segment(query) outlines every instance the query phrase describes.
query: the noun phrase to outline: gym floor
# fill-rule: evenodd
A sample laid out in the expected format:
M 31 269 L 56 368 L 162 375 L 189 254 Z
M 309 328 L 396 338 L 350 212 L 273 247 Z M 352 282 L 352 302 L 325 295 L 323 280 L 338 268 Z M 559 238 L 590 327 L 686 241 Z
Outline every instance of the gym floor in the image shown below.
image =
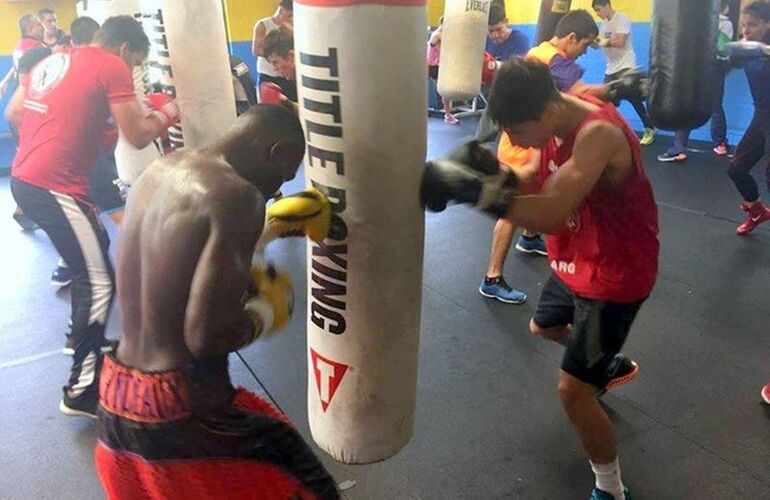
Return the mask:
M 759 390 L 770 378 L 770 224 L 745 237 L 736 237 L 735 228 L 742 219 L 738 196 L 726 175 L 726 161 L 708 152 L 692 153 L 686 165 L 661 164 L 654 160 L 671 139 L 663 137 L 644 151 L 659 206 L 662 248 L 658 284 L 638 317 L 624 350 L 642 366 L 639 378 L 602 398 L 616 427 L 623 477 L 636 500 L 770 498 L 770 408 L 760 403 Z M 319 450 L 321 458 L 339 482 L 352 479 L 356 484 L 343 494 L 350 500 L 403 499 L 517 499 L 577 500 L 587 498 L 594 478 L 554 391 L 562 347 L 529 335 L 527 324 L 549 270 L 545 259 L 512 252 L 506 267 L 507 281 L 530 294 L 526 306 L 512 306 L 482 298 L 476 289 L 486 267 L 493 221 L 466 208 L 454 207 L 443 213 L 427 215 L 418 399 L 415 431 L 411 442 L 395 457 L 377 464 L 356 467 L 339 464 Z M 54 292 L 48 281 L 58 257 L 43 232 L 22 233 L 10 217 L 13 207 L 7 177 L 0 180 L 0 252 L 3 264 L 0 268 L 0 369 L 0 498 L 7 500 L 38 498 L 73 499 L 104 498 L 93 468 L 94 425 L 91 420 L 65 417 L 57 409 L 70 360 L 60 353 L 69 312 L 69 292 Z M 230 360 L 234 382 L 262 394 L 253 372 L 311 443 L 306 414 L 305 303 L 300 292 L 294 318 L 288 330 L 247 348 Z M 438 157 L 475 132 L 476 120 L 466 117 L 458 127 L 431 118 L 429 125 L 429 157 Z M 305 242 L 297 239 L 274 242 L 267 256 L 291 272 L 297 290 L 305 290 Z M 119 337 L 119 312 L 115 309 L 107 334 Z M 297 179 L 285 192 L 300 190 L 303 182 Z M 116 227 L 104 217 L 115 242 Z M 759 166 L 756 177 L 764 185 L 764 173 Z

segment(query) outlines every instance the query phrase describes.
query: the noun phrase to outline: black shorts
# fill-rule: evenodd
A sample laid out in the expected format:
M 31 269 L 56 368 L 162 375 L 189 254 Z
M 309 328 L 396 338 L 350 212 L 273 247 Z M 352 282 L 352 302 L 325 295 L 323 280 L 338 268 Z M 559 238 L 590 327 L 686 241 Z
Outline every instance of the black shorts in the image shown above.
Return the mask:
M 574 294 L 561 279 L 552 274 L 544 286 L 533 320 L 540 328 L 551 328 L 571 324 L 572 331 L 569 337 L 561 367 L 564 371 L 584 382 L 599 387 L 604 387 L 610 379 L 607 370 L 615 355 L 619 353 L 625 341 L 636 315 L 645 299 L 630 303 L 608 302 L 582 298 Z

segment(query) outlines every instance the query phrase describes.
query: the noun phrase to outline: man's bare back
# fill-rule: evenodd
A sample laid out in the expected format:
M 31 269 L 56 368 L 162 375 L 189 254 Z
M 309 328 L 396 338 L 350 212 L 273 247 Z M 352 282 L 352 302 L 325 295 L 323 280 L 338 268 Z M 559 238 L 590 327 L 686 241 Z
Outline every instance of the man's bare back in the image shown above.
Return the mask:
M 242 292 L 247 289 L 253 250 L 264 223 L 264 198 L 255 187 L 236 173 L 222 157 L 200 151 L 182 151 L 152 163 L 132 188 L 121 230 L 117 262 L 118 294 L 124 329 L 117 356 L 122 363 L 140 370 L 155 371 L 182 367 L 193 360 L 223 355 L 234 350 L 247 340 L 252 327 L 240 304 Z M 222 332 L 205 330 L 220 327 Z

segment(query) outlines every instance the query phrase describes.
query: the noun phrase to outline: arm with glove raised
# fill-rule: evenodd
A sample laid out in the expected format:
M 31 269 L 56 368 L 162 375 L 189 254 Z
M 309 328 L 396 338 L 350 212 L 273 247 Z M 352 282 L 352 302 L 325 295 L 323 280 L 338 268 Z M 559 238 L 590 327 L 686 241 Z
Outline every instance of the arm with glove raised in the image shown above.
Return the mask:
M 420 189 L 421 203 L 423 207 L 436 212 L 443 211 L 449 203 L 469 204 L 496 217 L 500 217 L 505 214 L 510 203 L 517 194 L 516 188 L 517 178 L 508 167 L 501 166 L 493 153 L 485 148 L 477 141 L 471 141 L 462 145 L 447 158 L 427 162 L 422 177 Z
M 110 112 L 129 143 L 139 149 L 146 147 L 153 140 L 168 133 L 167 129 L 180 121 L 179 109 L 174 99 L 168 94 L 157 92 L 145 95 L 144 106 L 137 100 L 110 104 Z
M 316 189 L 312 188 L 305 191 L 283 197 L 279 199 L 267 207 L 264 228 L 255 248 L 261 249 L 274 239 L 289 237 L 302 237 L 306 236 L 316 243 L 323 241 L 327 236 L 331 228 L 332 212 L 331 204 L 325 195 Z

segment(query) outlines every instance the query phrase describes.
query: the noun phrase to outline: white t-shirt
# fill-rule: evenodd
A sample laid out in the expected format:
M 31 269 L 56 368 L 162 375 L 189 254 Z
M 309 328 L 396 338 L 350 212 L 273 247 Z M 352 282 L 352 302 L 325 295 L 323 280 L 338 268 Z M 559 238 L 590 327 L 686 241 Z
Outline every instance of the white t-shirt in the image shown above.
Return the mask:
M 608 47 L 604 48 L 607 61 L 606 74 L 613 74 L 623 70 L 636 68 L 636 58 L 632 43 L 631 34 L 631 22 L 625 15 L 615 12 L 611 19 L 602 23 L 599 32 L 600 39 L 610 39 L 616 34 L 627 34 L 628 36 L 624 47 Z
M 257 73 L 264 74 L 275 77 L 281 76 L 278 72 L 274 70 L 273 66 L 266 58 L 259 56 L 257 59 Z M 265 35 L 278 27 L 278 25 L 273 20 L 271 16 L 257 21 L 257 26 L 260 24 L 265 24 Z

